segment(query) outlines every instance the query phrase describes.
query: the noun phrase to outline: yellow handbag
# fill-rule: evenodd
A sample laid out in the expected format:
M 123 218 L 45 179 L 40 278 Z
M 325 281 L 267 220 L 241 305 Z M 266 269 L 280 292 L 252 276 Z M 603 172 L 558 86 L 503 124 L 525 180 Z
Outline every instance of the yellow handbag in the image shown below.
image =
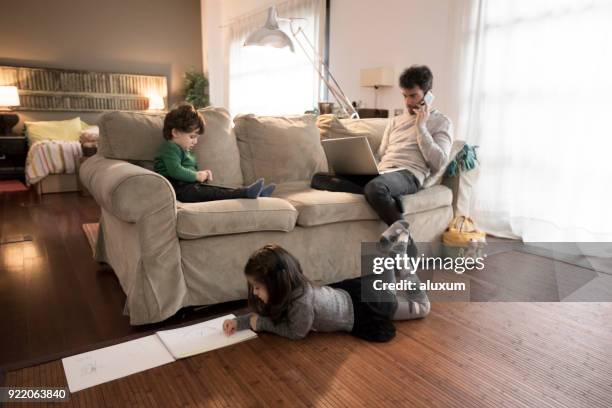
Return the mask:
M 443 233 L 442 238 L 443 244 L 451 246 L 459 246 L 463 247 L 467 246 L 472 242 L 479 242 L 483 243 L 486 242 L 486 233 L 475 228 L 473 220 L 469 217 L 463 216 L 456 216 L 451 222 L 446 232 Z

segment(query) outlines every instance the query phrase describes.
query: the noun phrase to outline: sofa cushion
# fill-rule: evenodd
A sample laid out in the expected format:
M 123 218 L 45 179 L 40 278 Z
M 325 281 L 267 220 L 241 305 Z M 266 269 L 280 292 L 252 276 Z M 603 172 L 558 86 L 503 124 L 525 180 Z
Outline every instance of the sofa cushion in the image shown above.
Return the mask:
M 294 228 L 298 214 L 297 210 L 287 201 L 277 198 L 271 198 L 225 200 L 195 203 L 178 203 L 177 230 L 180 239 L 194 239 L 209 236 L 235 234 L 258 231 L 290 231 Z
M 297 224 L 301 226 L 313 226 L 327 224 L 337 222 L 363 220 L 378 220 L 378 216 L 366 201 L 363 195 L 348 193 L 323 191 L 309 188 L 300 191 L 286 192 L 281 191 L 274 196 L 283 198 L 290 202 L 297 210 L 299 213 Z
M 309 183 L 303 182 L 281 183 L 276 190 L 274 196 L 287 200 L 296 208 L 299 213 L 297 224 L 306 227 L 346 221 L 369 220 L 378 220 L 378 216 L 367 202 L 363 195 L 357 194 L 316 190 L 309 187 Z M 452 205 L 452 193 L 447 187 L 439 185 L 420 191 L 416 194 L 404 196 L 402 200 L 404 214 L 411 214 Z
M 232 126 L 232 121 L 228 112 L 225 108 L 219 107 L 209 107 L 197 111 L 203 116 L 205 124 L 205 131 L 204 135 L 200 137 L 197 144 L 193 150 L 196 160 L 200 169 L 208 169 L 212 170 L 215 184 L 234 187 L 243 185 L 243 178 L 240 163 L 240 156 L 235 135 Z
M 410 214 L 417 213 L 445 206 L 452 206 L 452 191 L 447 187 L 443 185 L 436 185 L 431 187 L 422 189 L 417 194 L 402 196 L 401 201 L 404 214 Z
M 339 119 L 334 115 L 328 114 L 326 115 L 320 115 L 317 119 L 317 124 L 322 139 L 335 138 L 366 136 L 373 152 L 377 153 L 381 143 L 384 132 L 389 123 L 389 119 L 385 118 L 351 119 Z
M 100 133 L 98 152 L 107 158 L 137 161 L 153 161 L 157 150 L 164 140 L 162 132 L 163 126 L 164 114 L 158 114 L 138 112 L 122 112 L 116 111 L 103 114 L 99 121 Z
M 267 182 L 274 182 L 278 183 L 287 181 L 310 180 L 313 174 L 320 171 L 327 171 L 327 163 L 313 115 L 274 117 L 257 116 L 251 114 L 237 116 L 234 120 L 244 182 L 251 183 L 260 177 L 264 177 Z

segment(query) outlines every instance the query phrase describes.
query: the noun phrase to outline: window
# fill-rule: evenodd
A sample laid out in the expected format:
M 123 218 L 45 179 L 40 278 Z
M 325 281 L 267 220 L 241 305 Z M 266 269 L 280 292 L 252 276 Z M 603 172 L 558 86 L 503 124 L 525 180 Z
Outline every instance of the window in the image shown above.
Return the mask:
M 479 43 L 475 66 L 470 132 L 466 137 L 480 146 L 482 166 L 475 217 L 484 222 L 499 223 L 501 217 L 508 222 L 510 232 L 529 240 L 608 240 L 612 238 L 612 218 L 607 216 L 612 195 L 609 183 L 612 176 L 608 157 L 612 148 L 608 119 L 610 112 L 609 95 L 612 91 L 612 25 L 612 5 L 610 1 L 541 0 L 480 0 L 480 27 L 475 37 Z

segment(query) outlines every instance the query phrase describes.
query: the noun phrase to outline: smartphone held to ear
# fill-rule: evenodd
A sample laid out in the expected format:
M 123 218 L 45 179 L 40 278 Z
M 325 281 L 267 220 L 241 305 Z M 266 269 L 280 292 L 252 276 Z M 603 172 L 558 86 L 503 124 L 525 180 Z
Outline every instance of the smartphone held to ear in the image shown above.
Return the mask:
M 430 91 L 428 91 L 425 95 L 423 99 L 422 105 L 425 104 L 429 107 L 431 107 L 433 102 L 435 98 L 434 94 Z

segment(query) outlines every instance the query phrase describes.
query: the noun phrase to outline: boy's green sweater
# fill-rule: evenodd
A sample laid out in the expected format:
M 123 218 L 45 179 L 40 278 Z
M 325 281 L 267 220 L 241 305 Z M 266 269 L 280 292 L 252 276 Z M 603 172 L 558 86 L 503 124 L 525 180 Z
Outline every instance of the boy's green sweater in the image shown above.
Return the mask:
M 192 154 L 183 150 L 179 145 L 167 139 L 160 147 L 154 160 L 154 171 L 166 177 L 185 182 L 197 182 L 196 178 L 198 169 L 196 160 Z

